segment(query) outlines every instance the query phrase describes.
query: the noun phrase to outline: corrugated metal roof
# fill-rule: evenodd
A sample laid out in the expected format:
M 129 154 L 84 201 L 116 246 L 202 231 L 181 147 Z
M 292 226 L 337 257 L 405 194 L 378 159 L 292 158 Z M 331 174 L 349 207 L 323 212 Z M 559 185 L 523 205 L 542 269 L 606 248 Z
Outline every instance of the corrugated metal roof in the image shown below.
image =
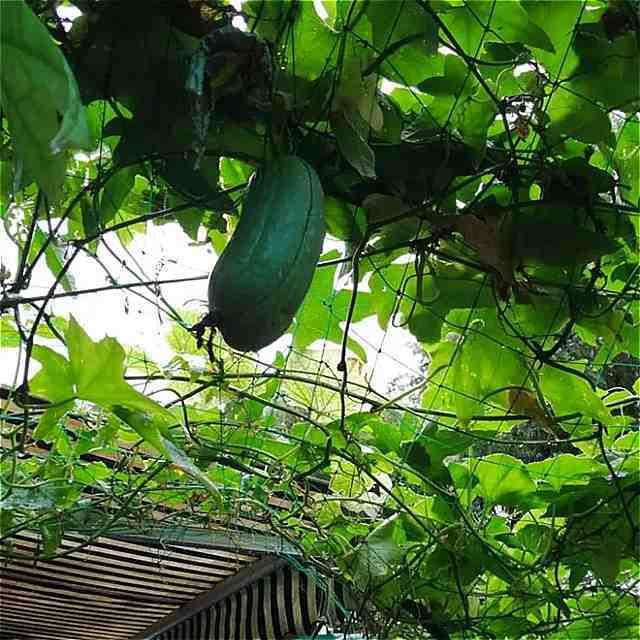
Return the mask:
M 211 546 L 192 546 L 155 539 L 129 539 L 121 537 L 102 536 L 88 543 L 81 536 L 65 535 L 59 551 L 68 551 L 68 555 L 46 561 L 36 560 L 40 541 L 37 533 L 23 531 L 2 548 L 3 561 L 0 570 L 0 638 L 27 640 L 127 640 L 237 572 L 260 559 L 262 553 Z

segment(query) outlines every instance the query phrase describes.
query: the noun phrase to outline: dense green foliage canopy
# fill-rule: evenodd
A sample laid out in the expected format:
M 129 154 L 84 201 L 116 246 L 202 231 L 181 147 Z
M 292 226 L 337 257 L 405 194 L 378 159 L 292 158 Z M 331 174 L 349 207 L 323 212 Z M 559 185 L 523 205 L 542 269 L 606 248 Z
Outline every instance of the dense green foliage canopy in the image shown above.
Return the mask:
M 41 531 L 44 555 L 52 557 L 65 530 L 102 534 L 125 524 L 142 528 L 159 511 L 168 523 L 198 526 L 261 526 L 292 541 L 322 569 L 349 583 L 361 606 L 357 622 L 381 638 L 421 630 L 435 638 L 632 638 L 638 634 L 639 450 L 637 361 L 640 314 L 638 239 L 640 232 L 640 34 L 636 3 L 623 0 L 246 0 L 239 11 L 223 2 L 76 0 L 81 14 L 68 30 L 51 0 L 16 0 L 0 5 L 1 70 L 0 211 L 6 234 L 19 248 L 19 259 L 0 270 L 0 347 L 21 352 L 20 377 L 0 417 L 3 441 L 0 495 L 2 538 L 26 528 Z M 290 327 L 291 346 L 269 359 L 233 352 L 216 336 L 210 361 L 187 331 L 197 314 L 170 306 L 161 293 L 178 284 L 111 279 L 105 289 L 138 292 L 171 324 L 172 360 L 160 364 L 109 336 L 95 342 L 75 319 L 51 314 L 56 299 L 74 294 L 81 305 L 90 292 L 74 289 L 74 261 L 89 255 L 98 272 L 109 241 L 125 249 L 150 226 L 175 221 L 188 236 L 221 252 L 242 214 L 242 192 L 254 168 L 283 153 L 296 153 L 316 169 L 324 187 L 326 225 L 336 248 L 321 257 L 309 294 Z M 412 381 L 393 390 L 374 389 L 367 376 L 367 336 L 353 326 L 373 318 L 385 336 L 403 326 L 419 343 Z M 50 277 L 44 294 L 28 288 L 35 271 L 45 264 Z

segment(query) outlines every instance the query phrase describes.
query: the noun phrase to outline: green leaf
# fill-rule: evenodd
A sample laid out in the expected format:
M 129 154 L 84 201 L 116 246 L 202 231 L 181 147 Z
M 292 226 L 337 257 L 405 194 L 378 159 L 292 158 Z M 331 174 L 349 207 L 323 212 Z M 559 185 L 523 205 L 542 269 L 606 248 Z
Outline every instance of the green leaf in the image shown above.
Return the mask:
M 526 467 L 531 477 L 536 480 L 544 480 L 553 486 L 554 490 L 560 490 L 564 484 L 588 484 L 591 477 L 601 477 L 609 472 L 606 466 L 590 458 L 568 454 L 562 454 L 540 462 L 528 463 Z
M 60 521 L 48 521 L 40 524 L 39 529 L 42 541 L 42 552 L 45 557 L 54 553 L 58 548 L 62 540 L 63 527 Z
M 136 432 L 143 440 L 150 444 L 158 451 L 170 457 L 165 449 L 165 444 L 161 432 L 166 430 L 166 424 L 154 414 L 132 409 L 123 405 L 115 404 L 111 407 L 114 415 Z
M 417 285 L 413 266 L 406 264 L 393 264 L 383 269 L 377 269 L 372 275 L 369 282 L 372 294 L 372 305 L 377 314 L 379 324 L 382 329 L 386 328 L 393 312 L 397 313 L 395 324 L 408 324 L 409 329 L 419 342 L 431 344 L 440 342 L 443 324 L 447 315 L 452 309 L 491 308 L 495 306 L 491 290 L 485 279 L 470 271 L 456 265 L 444 264 L 437 264 L 431 274 L 424 273 L 422 284 L 422 304 L 414 304 L 417 299 Z M 399 309 L 396 309 L 399 290 L 403 295 Z
M 327 441 L 327 436 L 324 431 L 315 426 L 311 425 L 312 424 L 301 422 L 303 423 L 296 423 L 291 429 L 291 435 L 296 438 L 313 445 L 324 446 Z
M 583 157 L 572 157 L 547 170 L 548 183 L 545 187 L 545 198 L 564 201 L 575 202 L 576 198 L 587 200 L 593 199 L 597 194 L 610 193 L 616 184 L 609 172 L 591 164 Z
M 595 260 L 607 254 L 614 253 L 618 248 L 617 242 L 606 236 L 576 224 L 560 223 L 549 222 L 536 216 L 522 216 L 515 225 L 514 254 L 525 262 L 553 266 L 578 266 Z M 554 243 L 547 242 L 550 237 L 555 239 Z
M 363 429 L 360 433 L 359 440 L 369 442 L 368 433 L 377 450 L 378 449 L 383 453 L 399 453 L 401 442 L 412 434 L 413 429 L 405 427 L 401 424 L 396 424 L 383 420 L 376 415 L 368 414 L 362 414 L 364 417 L 364 424 Z M 352 423 L 348 420 L 349 427 Z
M 480 47 L 485 41 L 503 43 L 522 43 L 549 52 L 554 52 L 554 47 L 552 41 L 542 28 L 532 21 L 520 2 L 501 2 L 489 3 L 482 0 L 469 0 L 462 6 L 454 8 L 441 16 L 443 20 L 455 36 L 457 42 L 468 56 L 476 57 L 480 51 Z M 485 32 L 485 24 L 489 28 Z
M 576 23 L 584 11 L 583 5 L 572 0 L 566 0 L 550 2 L 534 0 L 523 0 L 521 4 L 533 22 L 544 29 L 552 44 L 554 52 L 538 49 L 535 53 L 536 57 L 544 66 L 546 73 L 552 78 L 556 78 L 560 69 L 564 78 L 574 70 L 577 63 L 577 59 L 571 46 Z
M 552 144 L 557 143 L 561 137 L 568 136 L 583 142 L 597 144 L 610 142 L 611 130 L 611 123 L 605 110 L 593 102 L 584 98 L 580 95 L 566 89 L 562 85 L 553 92 L 547 104 L 546 112 L 550 119 L 550 123 L 546 130 L 546 135 Z
M 610 39 L 601 23 L 580 25 L 576 30 L 574 46 L 580 60 L 571 84 L 572 90 L 580 95 L 603 104 L 606 109 L 618 109 L 630 114 L 635 113 L 640 105 L 640 88 L 638 84 L 640 73 L 640 48 L 634 33 L 625 33 Z
M 186 473 L 201 482 L 208 489 L 219 505 L 223 503 L 218 489 L 209 477 L 199 469 L 183 450 L 172 441 L 168 434 L 166 418 L 172 414 L 157 404 L 155 413 L 150 413 L 115 404 L 112 408 L 114 414 L 133 429 L 147 442 L 151 444 L 169 460 Z M 149 403 L 156 403 L 142 396 Z
M 124 371 L 125 351 L 114 338 L 105 337 L 97 343 L 92 341 L 75 319 L 71 316 L 68 329 L 65 335 L 69 356 L 70 367 L 79 398 L 107 407 L 124 402 L 131 398 L 144 398 L 123 380 Z M 152 407 L 156 404 L 148 401 Z
M 609 420 L 609 412 L 600 397 L 583 378 L 565 371 L 545 364 L 540 373 L 540 385 L 545 397 L 552 405 L 557 415 L 577 412 L 606 424 Z
M 362 208 L 355 208 L 342 200 L 339 200 L 330 196 L 326 196 L 324 203 L 324 217 L 328 233 L 338 239 L 345 241 L 358 241 L 366 229 L 366 220 Z
M 164 159 L 158 163 L 158 171 L 160 175 L 174 191 L 186 199 L 193 200 L 199 200 L 204 207 L 205 201 L 210 207 L 210 203 L 215 201 L 218 196 L 219 157 L 207 155 L 201 159 L 199 168 L 195 169 L 195 152 L 183 153 L 182 157 L 174 155 Z
M 40 393 L 55 402 L 75 397 L 110 409 L 143 438 L 188 474 L 199 480 L 219 499 L 218 489 L 204 473 L 200 471 L 182 450 L 172 440 L 168 427 L 176 422 L 171 412 L 133 388 L 124 381 L 125 351 L 114 338 L 104 338 L 97 343 L 91 340 L 72 315 L 65 336 L 69 356 L 68 360 L 50 349 L 36 345 L 33 354 L 44 366 L 30 382 L 30 389 L 35 393 Z
M 640 123 L 637 119 L 633 118 L 626 121 L 618 135 L 613 160 L 621 185 L 621 193 L 623 198 L 632 205 L 636 206 L 640 200 Z
M 7 315 L 0 316 L 0 348 L 14 348 L 19 347 L 22 343 L 22 339 L 12 319 Z M 38 325 L 36 332 L 36 336 L 48 339 L 56 339 L 55 335 L 48 325 L 43 322 Z M 59 316 L 51 316 L 49 319 L 51 324 L 62 334 L 64 333 L 67 323 L 65 319 Z
M 89 145 L 91 149 L 98 149 L 103 141 L 116 135 L 120 136 L 121 132 L 116 134 L 114 131 L 120 125 L 120 120 L 113 108 L 106 100 L 95 100 L 86 106 L 85 111 L 87 121 L 89 136 Z M 113 140 L 108 141 L 113 143 Z
M 415 502 L 412 506 L 412 512 L 419 516 L 446 524 L 451 523 L 455 517 L 450 507 L 441 496 L 433 497 L 429 496 Z
M 3 71 L 0 83 L 0 99 L 7 116 L 17 155 L 25 170 L 33 176 L 51 200 L 57 199 L 65 177 L 66 160 L 63 151 L 76 148 L 87 148 L 89 144 L 89 132 L 76 81 L 64 57 L 45 27 L 22 0 L 16 0 L 9 3 L 3 3 L 0 30 L 0 57 L 3 61 Z
M 406 461 L 409 465 L 426 476 L 433 479 L 446 480 L 448 476 L 445 471 L 444 459 L 464 452 L 473 444 L 473 436 L 433 426 L 423 431 L 414 441 L 403 443 L 401 450 L 401 458 Z
M 372 149 L 353 124 L 352 120 L 355 116 L 348 116 L 345 112 L 339 111 L 331 118 L 332 127 L 336 137 L 337 143 L 341 153 L 350 165 L 357 170 L 362 177 L 374 179 L 376 177 L 375 164 L 375 156 Z
M 479 153 L 478 160 L 482 158 L 486 142 L 487 130 L 493 121 L 497 112 L 497 108 L 493 100 L 487 97 L 483 99 L 472 97 L 463 104 L 458 114 L 458 126 L 461 134 L 464 140 Z
M 313 81 L 321 75 L 337 52 L 339 40 L 338 34 L 330 29 L 318 16 L 312 2 L 303 2 L 296 5 L 295 22 L 292 27 L 292 34 L 287 40 L 287 46 L 285 55 L 288 65 L 295 74 Z M 262 4 L 278 4 L 283 8 L 287 3 L 277 1 Z M 275 6 L 269 11 L 277 11 Z M 261 16 L 261 23 L 265 16 Z M 289 19 L 288 14 L 285 19 Z
M 588 619 L 578 620 L 573 621 L 568 624 L 563 626 L 562 629 L 548 636 L 549 640 L 591 640 L 595 637 L 593 634 L 592 622 Z
M 526 467 L 521 461 L 507 454 L 492 454 L 479 460 L 474 469 L 474 473 L 478 478 L 482 492 L 486 499 L 495 504 L 514 506 L 521 504 L 532 494 L 536 491 L 536 485 L 532 480 Z
M 601 548 L 591 553 L 591 565 L 595 574 L 607 585 L 613 585 L 620 570 L 620 564 L 622 553 L 619 543 L 612 542 L 611 540 L 607 540 L 607 548 L 605 554 Z
M 340 460 L 336 462 L 331 462 L 332 477 L 331 475 L 330 486 L 331 491 L 348 497 L 355 497 L 359 496 L 370 488 L 373 482 L 369 477 L 361 472 L 354 464 Z
M 41 370 L 29 381 L 29 389 L 33 394 L 40 395 L 55 403 L 68 401 L 76 397 L 73 374 L 69 362 L 66 358 L 49 347 L 34 345 L 32 355 L 42 366 Z
M 113 472 L 102 462 L 98 461 L 77 465 L 74 469 L 74 479 L 82 484 L 89 486 L 100 482 L 112 476 Z
M 456 55 L 447 55 L 444 59 L 444 65 L 443 74 L 439 76 L 428 78 L 420 83 L 418 87 L 420 90 L 435 96 L 454 96 L 459 98 L 471 95 L 477 87 L 477 81 L 470 72 L 463 59 Z
M 254 166 L 236 159 L 223 157 L 220 161 L 220 177 L 224 189 L 230 189 L 247 183 L 254 172 Z
M 584 342 L 598 348 L 598 355 L 594 359 L 594 363 L 603 358 L 608 362 L 621 353 L 628 353 L 635 357 L 640 357 L 640 346 L 638 338 L 638 332 L 639 328 L 637 324 L 632 324 L 631 319 L 624 311 L 607 308 L 608 303 L 603 300 L 600 304 L 594 305 L 592 309 L 584 309 L 584 314 L 578 317 L 576 323 L 576 333 Z
M 190 208 L 189 208 L 175 214 L 175 219 L 178 223 L 184 232 L 192 241 L 196 242 L 198 238 L 198 232 L 200 225 L 203 220 L 203 213 L 202 209 Z M 161 218 L 158 222 L 161 223 L 165 221 Z M 177 203 L 179 206 L 184 203 Z
M 83 197 L 80 202 L 80 206 L 82 219 L 82 231 L 85 238 L 90 237 L 98 237 L 100 230 L 98 213 L 91 202 L 88 197 Z M 96 241 L 90 244 L 91 250 L 95 252 L 96 246 Z
M 455 35 L 457 43 L 467 55 L 474 56 L 478 54 L 485 34 L 482 20 L 478 19 L 477 15 L 474 10 L 475 6 L 483 3 L 470 3 L 467 5 L 453 8 L 440 16 L 443 21 L 450 31 Z M 478 8 L 482 9 L 482 5 Z
M 12 320 L 8 316 L 4 315 L 0 317 L 0 349 L 5 348 L 16 348 L 20 346 L 22 341 L 21 337 Z
M 97 343 L 91 340 L 72 315 L 65 336 L 69 356 L 69 360 L 46 346 L 34 345 L 33 355 L 42 365 L 42 369 L 29 381 L 29 388 L 32 393 L 41 395 L 55 403 L 66 401 L 75 398 L 88 401 L 107 408 L 120 405 L 136 410 L 153 414 L 159 419 L 163 425 L 172 424 L 175 420 L 170 412 L 129 385 L 124 380 L 125 351 L 114 338 L 104 338 Z
M 108 179 L 100 195 L 98 214 L 100 225 L 106 225 L 112 221 L 119 211 L 125 200 L 134 187 L 137 169 L 133 165 L 116 170 L 114 174 Z
M 494 321 L 490 324 L 491 317 L 487 315 L 486 320 L 476 320 L 466 331 L 466 335 L 457 343 L 449 342 L 440 342 L 431 350 L 432 360 L 429 367 L 430 382 L 422 398 L 422 403 L 425 408 L 440 408 L 446 410 L 454 410 L 459 419 L 466 423 L 475 415 L 485 415 L 493 407 L 508 405 L 504 400 L 502 391 L 506 388 L 520 385 L 529 378 L 524 362 L 518 354 L 510 348 L 498 323 Z M 468 312 L 461 310 L 460 315 L 469 316 Z
M 34 441 L 40 440 L 46 442 L 53 442 L 56 438 L 61 428 L 59 421 L 67 412 L 73 408 L 74 404 L 73 399 L 53 407 L 46 409 L 40 417 L 38 424 L 34 430 L 32 436 Z
M 395 514 L 376 527 L 354 553 L 346 557 L 343 562 L 352 574 L 356 583 L 364 587 L 390 574 L 394 568 L 401 560 L 404 554 L 404 547 L 410 542 L 405 525 L 405 519 L 399 514 Z
M 499 42 L 509 42 L 520 43 L 555 54 L 554 45 L 545 31 L 537 24 L 532 21 L 520 2 L 497 2 L 492 6 L 484 2 L 478 1 L 467 3 L 473 10 L 477 10 L 481 7 L 480 15 L 489 18 L 490 30 L 487 36 L 487 40 L 494 40 L 494 34 Z
M 366 15 L 371 25 L 373 38 L 372 42 L 379 55 L 386 54 L 379 71 L 389 79 L 409 85 L 416 85 L 429 74 L 429 66 L 436 57 L 438 42 L 438 29 L 431 15 L 415 2 L 371 2 L 367 4 Z

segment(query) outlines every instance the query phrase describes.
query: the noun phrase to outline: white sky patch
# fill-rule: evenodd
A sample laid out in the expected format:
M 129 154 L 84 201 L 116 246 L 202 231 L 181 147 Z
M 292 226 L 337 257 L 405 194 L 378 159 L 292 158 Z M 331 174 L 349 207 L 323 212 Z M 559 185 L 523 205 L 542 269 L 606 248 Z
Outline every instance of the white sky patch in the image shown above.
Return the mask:
M 58 5 L 56 8 L 56 12 L 62 21 L 63 27 L 65 31 L 69 31 L 71 29 L 73 21 L 77 18 L 82 15 L 82 12 L 75 6 L 71 4 L 66 4 L 64 5 Z
M 528 63 L 524 63 L 516 66 L 513 70 L 513 76 L 517 78 L 521 75 L 527 72 L 536 71 L 536 67 L 533 65 Z
M 325 23 L 329 16 L 329 14 L 322 1 L 323 0 L 313 0 L 314 8 L 317 14 Z
M 405 85 L 391 81 L 383 77 L 380 82 L 380 90 L 385 94 L 390 94 L 396 89 L 406 89 Z
M 201 313 L 207 312 L 207 278 L 217 259 L 209 244 L 194 244 L 176 223 L 161 225 L 148 225 L 146 234 L 137 236 L 128 248 L 135 260 L 127 256 L 114 234 L 107 234 L 106 241 L 120 260 L 116 259 L 103 248 L 99 249 L 98 256 L 118 284 L 136 282 L 136 277 L 128 271 L 127 266 L 144 280 L 203 277 L 199 280 L 160 286 L 165 300 L 180 312 L 186 309 Z M 47 307 L 49 313 L 67 318 L 72 315 L 95 341 L 107 335 L 116 338 L 125 348 L 133 346 L 142 350 L 154 361 L 161 365 L 167 364 L 173 354 L 165 338 L 173 323 L 151 303 L 157 301 L 145 286 L 130 290 L 114 290 L 55 299 Z M 363 347 L 367 355 L 366 374 L 377 391 L 384 392 L 391 380 L 401 375 L 419 373 L 414 370 L 415 356 L 410 349 L 416 340 L 404 329 L 390 327 L 383 333 L 374 316 L 351 326 L 352 335 Z M 106 273 L 92 257 L 82 254 L 76 258 L 70 272 L 74 282 L 74 289 L 81 290 L 110 285 Z M 1 353 L 0 384 L 12 384 L 22 376 L 19 350 L 3 349 Z M 24 297 L 45 295 L 54 279 L 42 260 L 34 271 L 30 286 L 19 294 Z M 18 264 L 18 250 L 0 226 L 0 258 L 6 268 L 14 275 Z M 278 351 L 288 352 L 292 339 L 291 335 L 285 335 L 257 355 L 262 361 L 271 362 Z M 325 252 L 337 248 L 341 249 L 343 244 L 328 237 L 323 248 Z M 21 309 L 23 319 L 33 318 L 34 312 L 24 305 Z M 30 377 L 40 368 L 34 360 L 30 365 Z M 143 293 L 151 302 L 140 299 L 135 292 Z M 319 340 L 311 348 L 322 348 Z M 49 344 L 61 351 L 61 345 Z
M 458 56 L 457 52 L 453 49 L 449 47 L 446 45 L 439 45 L 437 51 L 442 55 L 448 56 L 451 55 Z
M 234 16 L 232 19 L 232 25 L 236 28 L 240 30 L 245 32 L 248 31 L 248 26 L 244 18 L 243 17 L 238 15 L 239 16 Z

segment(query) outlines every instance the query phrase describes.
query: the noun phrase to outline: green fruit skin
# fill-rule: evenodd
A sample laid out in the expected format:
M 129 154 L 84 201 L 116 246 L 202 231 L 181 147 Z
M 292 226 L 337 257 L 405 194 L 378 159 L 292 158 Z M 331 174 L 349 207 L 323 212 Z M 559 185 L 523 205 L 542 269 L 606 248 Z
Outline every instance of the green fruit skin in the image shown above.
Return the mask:
M 225 248 L 213 270 L 209 282 L 209 313 L 228 346 L 240 351 L 254 351 L 269 345 L 285 333 L 309 289 L 322 248 L 325 232 L 323 190 L 315 170 L 303 160 L 295 156 L 284 156 L 270 162 L 253 174 L 245 196 L 241 218 L 231 240 Z

